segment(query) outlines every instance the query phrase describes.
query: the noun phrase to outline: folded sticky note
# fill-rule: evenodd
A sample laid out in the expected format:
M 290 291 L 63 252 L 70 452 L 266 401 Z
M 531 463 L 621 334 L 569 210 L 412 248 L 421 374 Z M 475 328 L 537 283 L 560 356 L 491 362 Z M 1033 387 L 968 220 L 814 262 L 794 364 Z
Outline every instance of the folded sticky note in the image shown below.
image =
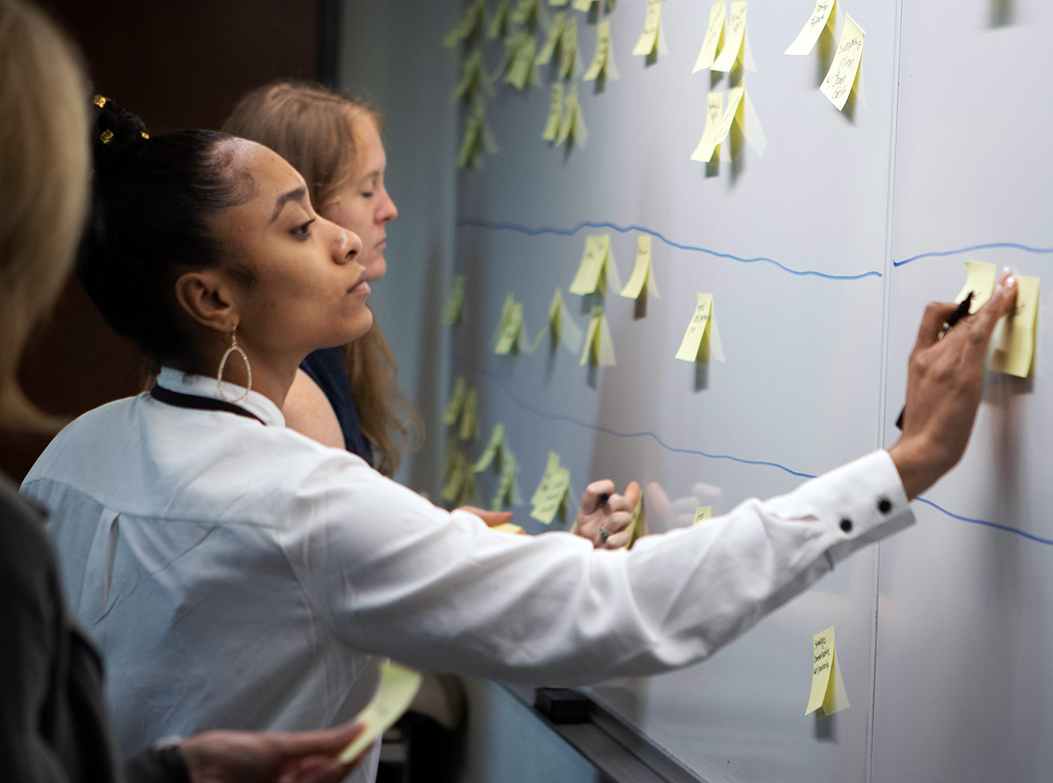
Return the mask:
M 583 366 L 587 364 L 601 367 L 614 366 L 616 362 L 612 339 L 602 306 L 594 306 L 591 313 L 589 326 L 586 334 L 584 347 L 579 364 Z
M 338 756 L 338 762 L 345 764 L 357 758 L 403 715 L 409 707 L 420 688 L 422 677 L 420 673 L 392 662 L 388 661 L 380 665 L 380 680 L 376 693 L 364 709 L 356 715 L 352 722 L 364 726 L 363 730 L 355 738 Z
M 635 542 L 646 533 L 643 509 L 643 497 L 641 496 L 637 504 L 633 509 L 631 521 L 628 529 L 629 537 L 626 548 L 631 549 Z
M 478 436 L 478 394 L 476 389 L 472 389 L 467 392 L 460 421 L 459 434 L 460 440 L 475 440 Z
M 701 49 L 693 68 L 693 72 L 711 68 L 716 58 L 719 45 L 723 38 L 725 24 L 726 8 L 724 0 L 719 0 L 710 7 L 709 20 Z
M 707 119 L 702 137 L 691 156 L 691 161 L 710 162 L 719 144 L 717 137 L 722 125 L 724 95 L 720 92 L 710 92 L 707 96 Z M 730 123 L 727 130 L 730 131 Z
M 593 60 L 589 68 L 583 76 L 583 81 L 590 81 L 601 77 L 606 80 L 613 81 L 620 79 L 620 74 L 614 61 L 611 37 L 610 20 L 606 19 L 597 25 L 597 45 Z
M 457 324 L 461 319 L 465 294 L 465 277 L 463 274 L 454 276 L 450 295 L 444 307 L 442 318 L 442 323 L 449 325 Z
M 583 12 L 589 12 L 593 4 L 599 2 L 599 0 L 574 0 L 573 7 L 577 10 Z M 615 4 L 615 0 L 605 0 L 605 6 L 608 11 L 612 10 Z M 560 4 L 566 4 L 561 2 Z
M 532 510 L 531 517 L 545 524 L 551 524 L 557 513 L 561 510 L 566 513 L 565 507 L 570 484 L 570 474 L 568 469 L 560 466 L 558 454 L 550 452 L 545 472 L 537 489 L 531 499 Z
M 568 290 L 572 293 L 583 295 L 606 292 L 608 285 L 615 290 L 620 290 L 622 287 L 613 256 L 609 234 L 587 236 L 582 259 L 575 277 Z
M 546 480 L 555 474 L 560 467 L 560 458 L 558 452 L 549 450 L 546 465 L 541 482 L 535 491 L 530 501 L 531 505 L 535 506 L 538 504 L 546 489 Z
M 549 5 L 555 7 L 564 7 L 569 4 L 570 0 L 549 0 Z
M 491 505 L 491 509 L 496 511 L 508 506 L 514 506 L 521 505 L 523 501 L 517 483 L 518 465 L 513 453 L 507 448 L 503 448 L 501 455 L 501 462 L 500 483 Z
M 496 424 L 493 430 L 489 441 L 483 453 L 473 466 L 474 472 L 481 472 L 487 469 L 494 461 L 503 448 L 505 440 L 505 424 Z
M 484 151 L 494 154 L 497 150 L 497 146 L 486 123 L 484 106 L 480 104 L 465 122 L 465 134 L 463 138 L 458 158 L 458 166 L 462 168 L 471 167 L 478 167 L 482 165 Z
M 955 303 L 962 303 L 971 292 L 973 296 L 969 308 L 970 314 L 974 313 L 988 301 L 993 294 L 997 279 L 997 268 L 995 264 L 967 261 L 967 279 L 961 290 L 955 299 Z
M 695 511 L 693 520 L 693 524 L 697 524 L 704 520 L 712 517 L 712 507 L 708 506 L 698 506 Z
M 834 626 L 831 627 L 813 637 L 813 677 L 806 715 L 819 710 L 825 715 L 831 715 L 850 706 L 845 689 L 836 653 Z
M 578 84 L 573 84 L 565 93 L 565 103 L 558 133 L 555 141 L 556 147 L 568 141 L 575 146 L 584 148 L 588 138 L 588 134 L 578 96 Z
M 746 2 L 731 2 L 725 27 L 723 47 L 712 64 L 711 70 L 723 72 L 731 71 L 743 53 L 746 30 Z
M 820 91 L 836 106 L 839 111 L 843 109 L 856 82 L 859 70 L 864 45 L 865 33 L 850 15 L 845 14 L 843 29 L 833 61 L 820 87 Z
M 476 96 L 488 91 L 483 64 L 481 50 L 476 50 L 464 61 L 462 78 L 451 96 L 451 104 L 459 100 L 469 101 Z
M 517 37 L 518 41 L 515 45 L 515 51 L 504 82 L 520 90 L 524 89 L 532 83 L 536 68 L 535 63 L 537 52 L 537 45 L 535 36 L 528 33 L 522 33 Z
M 550 306 L 548 318 L 546 325 L 539 333 L 531 348 L 531 352 L 538 348 L 546 334 L 550 336 L 553 351 L 558 343 L 563 344 L 568 350 L 576 355 L 580 349 L 583 333 L 581 329 L 572 319 L 563 303 L 560 289 L 557 288 Z
M 511 15 L 511 4 L 510 0 L 500 0 L 491 19 L 487 34 L 487 39 L 496 39 L 504 37 L 507 33 Z
M 647 0 L 644 28 L 632 51 L 633 55 L 651 56 L 659 46 L 661 16 L 661 0 Z
M 501 331 L 494 350 L 495 354 L 502 355 L 507 355 L 513 352 L 517 353 L 525 347 L 526 339 L 524 331 L 523 303 L 513 302 L 507 316 L 503 321 Z
M 1032 371 L 1035 346 L 1040 287 L 1040 278 L 1017 275 L 1016 279 L 1018 291 L 1016 306 L 1013 312 L 1004 319 L 1000 336 L 996 339 L 993 352 L 988 363 L 988 369 L 1023 378 L 1028 377 Z
M 476 0 L 466 8 L 455 27 L 443 38 L 442 45 L 447 48 L 453 48 L 463 41 L 473 38 L 477 32 L 481 32 L 485 22 L 485 0 Z
M 621 296 L 637 300 L 642 294 L 648 294 L 660 299 L 653 277 L 652 264 L 652 236 L 644 234 L 638 237 L 636 260 L 632 274 L 627 284 L 621 291 Z
M 556 82 L 552 83 L 548 117 L 541 136 L 545 141 L 555 141 L 559 132 L 562 114 L 564 95 L 564 87 L 563 82 Z
M 461 495 L 467 474 L 471 472 L 468 468 L 466 456 L 457 448 L 455 447 L 449 450 L 445 476 L 445 484 L 441 494 L 443 499 L 451 503 L 455 502 Z
M 743 82 L 728 92 L 728 103 L 718 123 L 713 121 L 718 105 L 715 92 L 707 95 L 707 123 L 703 136 L 691 157 L 694 161 L 709 162 L 712 158 L 716 148 L 726 140 L 734 124 L 738 124 L 746 140 L 758 155 L 763 155 L 767 145 L 767 140 Z
M 711 358 L 722 363 L 725 359 L 713 309 L 713 299 L 711 294 L 698 293 L 695 311 L 676 355 L 677 359 L 692 362 L 699 361 L 707 364 Z
M 538 20 L 540 9 L 539 0 L 519 0 L 515 10 L 512 16 L 512 21 L 517 24 L 526 25 L 534 25 Z
M 448 426 L 456 425 L 461 416 L 464 405 L 467 392 L 467 384 L 464 376 L 459 376 L 455 382 L 454 389 L 449 402 L 443 414 L 443 423 Z
M 534 62 L 538 65 L 545 65 L 551 62 L 553 56 L 560 43 L 562 34 L 566 24 L 566 11 L 556 12 L 553 18 L 548 29 L 545 40 Z
M 811 52 L 823 31 L 831 22 L 834 18 L 834 10 L 837 0 L 816 0 L 815 6 L 808 20 L 795 39 L 785 51 L 784 54 L 791 55 L 806 55 Z
M 579 68 L 579 60 L 577 30 L 577 17 L 573 16 L 566 20 L 561 33 L 559 48 L 560 48 L 560 63 L 559 74 L 561 79 L 569 79 L 575 76 Z

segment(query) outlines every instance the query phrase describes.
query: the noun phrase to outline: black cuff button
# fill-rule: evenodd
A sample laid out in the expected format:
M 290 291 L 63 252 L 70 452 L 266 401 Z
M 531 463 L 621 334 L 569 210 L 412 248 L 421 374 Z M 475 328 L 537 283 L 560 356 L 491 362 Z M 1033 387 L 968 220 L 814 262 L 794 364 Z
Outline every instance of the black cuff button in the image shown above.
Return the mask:
M 843 518 L 840 522 L 840 526 L 841 530 L 845 533 L 850 533 L 853 528 L 853 524 L 851 520 L 847 518 Z
M 888 514 L 892 508 L 892 504 L 887 498 L 883 497 L 879 499 L 878 506 L 878 510 L 883 514 Z

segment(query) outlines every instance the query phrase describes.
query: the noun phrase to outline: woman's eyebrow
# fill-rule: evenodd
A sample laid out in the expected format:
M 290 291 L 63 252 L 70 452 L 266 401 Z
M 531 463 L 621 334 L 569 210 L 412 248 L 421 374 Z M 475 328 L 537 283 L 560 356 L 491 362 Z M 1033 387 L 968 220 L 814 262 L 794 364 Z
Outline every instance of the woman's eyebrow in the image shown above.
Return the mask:
M 270 221 L 271 224 L 277 219 L 285 205 L 290 202 L 297 201 L 303 201 L 306 197 L 306 188 L 302 186 L 293 190 L 287 192 L 278 197 L 276 201 L 275 208 Z

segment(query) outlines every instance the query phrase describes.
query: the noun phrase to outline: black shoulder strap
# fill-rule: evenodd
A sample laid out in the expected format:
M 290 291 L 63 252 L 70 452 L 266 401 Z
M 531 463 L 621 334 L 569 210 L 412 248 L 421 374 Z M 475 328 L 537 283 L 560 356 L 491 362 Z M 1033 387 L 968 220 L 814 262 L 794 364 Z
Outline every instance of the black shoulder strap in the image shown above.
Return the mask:
M 203 410 L 215 410 L 228 412 L 245 417 L 254 419 L 264 424 L 263 420 L 249 411 L 235 404 L 215 398 L 186 394 L 155 385 L 151 391 L 151 396 L 165 404 L 183 408 Z

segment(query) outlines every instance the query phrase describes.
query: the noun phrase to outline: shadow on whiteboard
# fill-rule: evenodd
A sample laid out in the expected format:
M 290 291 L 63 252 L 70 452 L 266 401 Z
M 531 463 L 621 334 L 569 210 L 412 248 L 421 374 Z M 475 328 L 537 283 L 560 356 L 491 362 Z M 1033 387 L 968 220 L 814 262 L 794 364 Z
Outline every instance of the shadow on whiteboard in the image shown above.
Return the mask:
M 990 16 L 989 27 L 993 29 L 1012 25 L 1015 20 L 1015 0 L 990 0 Z

